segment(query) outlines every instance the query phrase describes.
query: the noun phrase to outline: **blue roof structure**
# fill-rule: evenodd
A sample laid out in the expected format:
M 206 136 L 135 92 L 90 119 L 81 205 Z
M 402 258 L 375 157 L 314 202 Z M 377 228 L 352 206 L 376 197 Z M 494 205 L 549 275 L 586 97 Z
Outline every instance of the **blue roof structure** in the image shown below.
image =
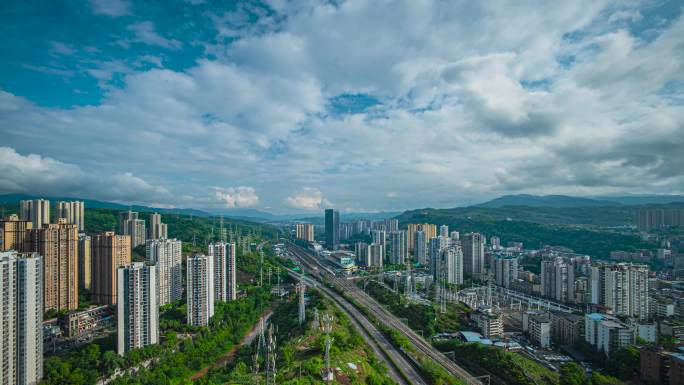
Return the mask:
M 467 331 L 461 331 L 460 333 L 467 343 L 468 342 L 480 342 L 482 338 L 482 337 L 479 333 Z

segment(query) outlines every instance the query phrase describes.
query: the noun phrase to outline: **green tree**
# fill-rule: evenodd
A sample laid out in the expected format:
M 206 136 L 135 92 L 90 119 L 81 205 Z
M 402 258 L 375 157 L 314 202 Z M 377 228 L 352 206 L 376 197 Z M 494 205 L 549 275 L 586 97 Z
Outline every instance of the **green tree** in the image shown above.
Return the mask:
M 606 371 L 610 374 L 624 381 L 631 380 L 640 366 L 640 355 L 638 349 L 632 346 L 621 348 L 611 354 L 606 366 Z
M 569 362 L 560 367 L 560 385 L 582 385 L 584 382 L 584 371 L 582 367 L 578 364 L 574 362 Z
M 124 362 L 123 357 L 120 356 L 113 351 L 108 349 L 102 356 L 100 366 L 101 371 L 103 375 L 114 372 L 119 367 L 123 366 Z

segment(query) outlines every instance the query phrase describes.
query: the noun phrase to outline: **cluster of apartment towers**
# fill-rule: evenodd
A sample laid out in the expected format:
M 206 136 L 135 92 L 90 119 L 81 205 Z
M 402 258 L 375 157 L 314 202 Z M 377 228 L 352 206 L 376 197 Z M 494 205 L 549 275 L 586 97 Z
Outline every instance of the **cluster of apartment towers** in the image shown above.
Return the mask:
M 45 313 L 77 311 L 79 288 L 89 290 L 93 303 L 111 306 L 117 310 L 117 352 L 122 355 L 130 350 L 159 342 L 159 307 L 181 299 L 183 295 L 182 264 L 182 245 L 180 240 L 167 238 L 167 225 L 161 222 L 161 214 L 150 213 L 150 227 L 146 230 L 146 222 L 138 217 L 138 212 L 126 211 L 119 214 L 119 235 L 113 231 L 89 235 L 84 232 L 84 202 L 58 202 L 55 223 L 50 223 L 50 201 L 42 199 L 20 201 L 19 215 L 13 214 L 0 220 L 0 307 L 4 312 L 0 327 L 0 384 L 37 384 L 43 374 L 43 317 Z M 222 241 L 209 244 L 207 255 L 188 256 L 186 262 L 187 322 L 193 326 L 207 325 L 214 312 L 214 301 L 227 301 L 236 299 L 236 265 L 235 244 Z M 145 244 L 145 262 L 132 262 L 132 248 Z
M 408 224 L 406 230 L 400 230 L 398 219 L 388 219 L 383 221 L 371 222 L 372 243 L 359 242 L 354 245 L 357 263 L 365 267 L 383 268 L 385 261 L 393 265 L 402 265 L 412 261 L 428 267 L 437 279 L 452 284 L 462 284 L 464 272 L 477 279 L 485 276 L 485 243 L 483 235 L 476 233 L 468 233 L 461 236 L 458 231 L 449 232 L 449 227 L 445 225 L 439 226 L 439 233 L 436 225 L 427 223 L 419 224 Z M 341 238 L 348 232 L 355 232 L 354 229 L 347 230 L 340 227 L 339 214 L 338 210 L 329 209 L 325 211 L 325 246 L 330 250 L 338 250 Z M 308 235 L 308 231 L 302 226 L 302 234 Z

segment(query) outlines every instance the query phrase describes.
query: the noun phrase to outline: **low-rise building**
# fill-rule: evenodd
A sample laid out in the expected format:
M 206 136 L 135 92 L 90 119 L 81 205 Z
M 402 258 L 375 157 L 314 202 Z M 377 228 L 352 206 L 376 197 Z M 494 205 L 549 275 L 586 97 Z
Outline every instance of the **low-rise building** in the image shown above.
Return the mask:
M 684 353 L 671 353 L 671 364 L 669 374 L 670 385 L 679 385 L 684 384 Z
M 82 311 L 76 311 L 70 312 L 63 316 L 59 320 L 60 326 L 66 336 L 70 338 L 77 337 L 85 333 L 105 327 L 114 324 L 115 320 L 115 311 L 113 307 L 106 305 L 104 306 L 92 307 Z
M 677 320 L 670 319 L 664 320 L 659 322 L 659 330 L 660 334 L 665 336 L 672 337 L 677 340 L 684 340 L 684 322 Z
M 620 348 L 634 344 L 635 335 L 633 328 L 619 320 L 615 317 L 604 314 L 596 313 L 585 314 L 585 341 L 594 347 L 597 351 L 601 351 L 608 356 L 614 351 Z
M 490 308 L 481 308 L 471 314 L 471 318 L 478 326 L 481 331 L 481 333 L 485 338 L 502 337 L 504 332 L 503 321 L 503 314 L 495 312 Z
M 640 377 L 645 383 L 662 384 L 669 384 L 669 373 L 671 365 L 671 355 L 660 347 L 648 346 L 640 349 Z
M 532 344 L 541 348 L 549 348 L 551 339 L 551 322 L 547 313 L 543 315 L 537 315 L 529 317 L 529 333 Z
M 582 315 L 575 314 L 558 311 L 552 311 L 550 315 L 551 317 L 551 338 L 556 344 L 563 345 L 574 345 L 585 339 L 584 338 L 584 333 L 585 321 Z

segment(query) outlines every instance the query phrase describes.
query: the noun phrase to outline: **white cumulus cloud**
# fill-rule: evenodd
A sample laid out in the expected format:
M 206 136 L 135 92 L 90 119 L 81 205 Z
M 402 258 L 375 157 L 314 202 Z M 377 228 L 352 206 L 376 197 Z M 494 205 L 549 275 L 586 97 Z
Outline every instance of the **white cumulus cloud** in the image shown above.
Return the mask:
M 305 210 L 319 210 L 332 205 L 331 204 L 319 189 L 314 187 L 304 187 L 298 192 L 290 196 L 285 199 L 285 203 L 288 207 Z
M 259 198 L 254 187 L 240 186 L 238 187 L 223 188 L 215 187 L 215 196 L 220 202 L 224 203 L 226 208 L 239 208 L 256 206 L 259 202 Z

